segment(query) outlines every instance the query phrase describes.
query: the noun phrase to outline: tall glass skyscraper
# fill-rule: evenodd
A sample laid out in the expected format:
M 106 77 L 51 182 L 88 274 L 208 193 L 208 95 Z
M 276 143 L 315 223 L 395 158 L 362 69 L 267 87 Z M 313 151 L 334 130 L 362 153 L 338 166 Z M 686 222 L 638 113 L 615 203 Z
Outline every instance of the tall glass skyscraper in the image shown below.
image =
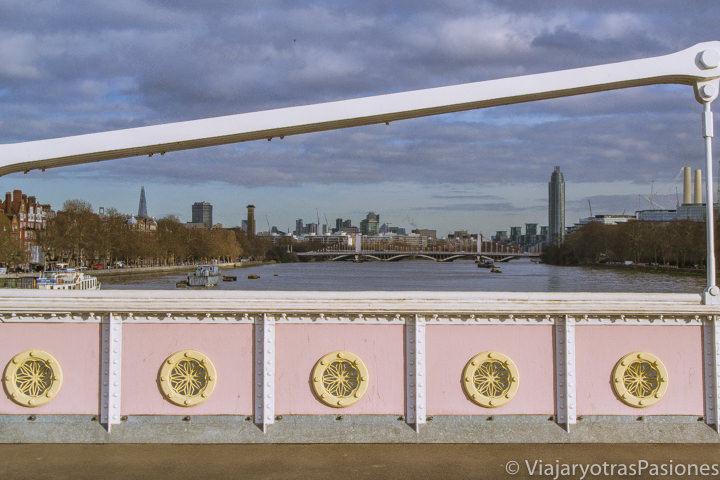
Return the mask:
M 141 186 L 141 191 L 138 210 L 138 217 L 147 217 L 147 207 L 144 186 Z
M 548 186 L 549 190 L 549 230 L 550 242 L 556 244 L 563 243 L 565 232 L 565 187 L 564 178 L 559 166 L 555 166 Z

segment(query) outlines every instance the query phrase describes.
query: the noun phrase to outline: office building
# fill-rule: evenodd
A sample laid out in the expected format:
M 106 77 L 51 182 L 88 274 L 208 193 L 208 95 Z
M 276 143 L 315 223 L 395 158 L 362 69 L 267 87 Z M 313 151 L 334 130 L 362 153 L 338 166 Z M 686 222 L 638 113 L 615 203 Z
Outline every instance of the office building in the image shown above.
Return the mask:
M 428 240 L 436 241 L 437 237 L 437 231 L 433 229 L 413 229 L 410 233 L 421 235 L 428 238 Z
M 207 202 L 195 202 L 192 206 L 192 224 L 201 224 L 208 228 L 211 228 L 213 224 L 212 221 L 212 205 Z
M 364 235 L 378 235 L 379 231 L 379 214 L 375 214 L 374 212 L 369 212 L 366 217 L 360 223 L 360 233 Z
M 492 238 L 493 241 L 503 243 L 508 241 L 508 235 L 507 231 L 496 231 L 496 233 Z
M 565 185 L 564 178 L 559 166 L 555 166 L 548 187 L 549 194 L 548 211 L 550 243 L 558 244 L 563 242 L 565 231 Z

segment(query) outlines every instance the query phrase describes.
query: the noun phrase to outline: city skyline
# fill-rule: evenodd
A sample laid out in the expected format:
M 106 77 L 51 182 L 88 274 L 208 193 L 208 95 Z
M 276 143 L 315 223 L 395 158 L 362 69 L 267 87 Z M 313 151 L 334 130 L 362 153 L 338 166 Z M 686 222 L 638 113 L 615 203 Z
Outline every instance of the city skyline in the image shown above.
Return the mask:
M 312 103 L 592 65 L 670 53 L 717 37 L 715 24 L 720 8 L 716 2 L 702 1 L 680 6 L 667 2 L 576 2 L 562 7 L 533 3 L 443 1 L 443 5 L 373 2 L 344 7 L 317 1 L 300 6 L 290 2 L 271 2 L 239 8 L 231 4 L 162 6 L 136 2 L 126 5 L 59 6 L 11 3 L 2 6 L 9 26 L 0 35 L 8 49 L 0 50 L 3 109 L 0 113 L 0 142 L 17 142 Z M 702 167 L 703 147 L 699 131 L 699 108 L 688 86 L 654 86 L 440 116 L 262 142 L 255 142 L 21 174 L 0 177 L 0 188 L 39 192 L 52 204 L 61 205 L 69 197 L 131 213 L 136 207 L 138 179 L 153 195 L 153 214 L 190 220 L 183 198 L 203 198 L 216 206 L 215 221 L 231 226 L 241 223 L 247 202 L 259 205 L 258 218 L 288 230 L 298 217 L 314 218 L 316 209 L 329 217 L 359 217 L 376 210 L 390 223 L 449 232 L 459 227 L 488 234 L 517 224 L 547 222 L 547 172 L 558 163 L 573 181 L 566 191 L 566 223 L 587 216 L 589 199 L 596 213 L 619 213 L 648 207 L 647 196 L 666 207 L 672 207 L 680 166 Z
M 351 226 L 359 233 L 373 235 L 377 233 L 388 233 L 392 230 L 399 228 L 407 233 L 417 229 L 422 230 L 437 230 L 439 238 L 464 229 L 474 235 L 478 233 L 488 238 L 501 231 L 510 232 L 514 229 L 520 236 L 522 229 L 530 225 L 538 225 L 552 233 L 552 211 L 559 209 L 564 217 L 564 208 L 559 208 L 564 201 L 564 178 L 557 165 L 551 175 L 551 180 L 547 185 L 547 196 L 545 209 L 546 217 L 540 222 L 535 218 L 527 219 L 511 224 L 502 225 L 500 229 L 492 232 L 488 230 L 475 230 L 466 224 L 461 223 L 452 226 L 446 231 L 422 223 L 422 216 L 418 219 L 406 217 L 406 222 L 394 223 L 390 221 L 379 221 L 380 214 L 370 211 L 358 215 L 360 219 L 342 217 L 328 220 L 329 216 L 323 212 L 322 217 L 325 221 L 321 221 L 320 212 L 316 209 L 315 216 L 309 218 L 311 222 L 303 223 L 307 217 L 297 218 L 294 222 L 295 228 L 272 223 L 266 214 L 267 229 L 260 228 L 259 232 L 280 232 L 298 235 L 331 233 L 334 228 L 332 222 L 344 221 L 347 227 Z M 213 205 L 209 202 L 196 202 L 191 205 L 191 212 L 186 222 L 183 214 L 158 215 L 148 212 L 144 186 L 141 186 L 140 200 L 137 215 L 117 208 L 113 205 L 92 206 L 95 211 L 103 212 L 111 208 L 129 216 L 148 216 L 152 218 L 176 217 L 182 222 L 210 227 L 217 224 L 221 225 L 225 228 L 240 228 L 249 232 L 248 220 L 252 221 L 252 230 L 255 231 L 255 205 L 247 205 L 245 217 L 225 224 L 213 221 Z M 662 196 L 666 198 L 642 196 L 638 196 L 638 208 L 632 213 L 663 211 L 663 207 L 657 200 L 670 202 L 669 195 Z M 559 219 L 558 229 L 560 224 L 564 225 L 563 231 L 567 228 L 587 222 L 588 215 L 582 215 L 575 220 Z M 67 198 L 56 205 L 48 202 L 52 210 L 56 211 L 62 209 L 62 204 L 68 200 L 85 200 L 81 198 Z M 561 201 L 553 208 L 553 182 L 559 183 L 555 187 L 555 198 L 559 197 Z M 361 225 L 374 217 L 374 226 L 371 231 Z M 599 216 L 625 215 L 625 211 L 621 214 L 614 212 L 597 213 L 596 209 L 595 214 Z M 672 198 L 680 206 L 680 195 L 676 187 L 676 193 Z M 640 208 L 641 198 L 643 203 L 647 202 L 649 208 Z M 697 182 L 700 170 L 695 170 L 695 181 Z M 698 188 L 696 184 L 693 188 L 697 197 Z M 683 181 L 683 196 L 687 188 Z M 690 168 L 683 167 L 681 172 Z M 384 232 L 381 227 L 388 228 Z M 591 217 L 594 212 L 590 210 Z

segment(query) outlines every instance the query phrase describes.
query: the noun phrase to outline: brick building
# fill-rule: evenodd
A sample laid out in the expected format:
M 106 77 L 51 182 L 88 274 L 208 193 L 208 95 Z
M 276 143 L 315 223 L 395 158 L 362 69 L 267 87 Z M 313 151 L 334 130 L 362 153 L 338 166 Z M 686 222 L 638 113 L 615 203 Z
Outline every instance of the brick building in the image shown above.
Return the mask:
M 6 191 L 4 202 L 0 202 L 0 208 L 5 217 L 1 223 L 3 229 L 9 229 L 13 237 L 17 239 L 22 249 L 28 253 L 32 253 L 32 247 L 36 246 L 38 232 L 45 229 L 49 216 L 53 214 L 50 205 L 38 203 L 35 196 L 30 196 L 23 194 L 21 190 L 15 190 L 11 193 Z M 7 222 L 3 221 L 7 218 Z

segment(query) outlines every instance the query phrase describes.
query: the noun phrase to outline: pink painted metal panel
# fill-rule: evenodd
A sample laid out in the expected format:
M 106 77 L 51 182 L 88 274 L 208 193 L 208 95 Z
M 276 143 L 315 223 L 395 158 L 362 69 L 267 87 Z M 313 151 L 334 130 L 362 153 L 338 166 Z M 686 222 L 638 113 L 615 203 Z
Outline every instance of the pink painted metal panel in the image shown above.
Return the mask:
M 554 382 L 553 327 L 541 325 L 429 325 L 426 330 L 427 400 L 427 415 L 434 415 L 554 414 Z M 489 350 L 497 351 L 510 357 L 517 366 L 520 380 L 519 389 L 515 397 L 505 405 L 494 408 L 484 408 L 471 401 L 465 393 L 462 383 L 462 373 L 467 363 L 474 355 Z
M 336 325 L 292 324 L 277 326 L 276 331 L 276 403 L 275 410 L 277 414 L 403 414 L 405 401 L 404 352 L 404 327 L 400 325 L 381 326 L 373 325 Z M 369 386 L 363 398 L 349 407 L 335 408 L 324 405 L 313 395 L 310 376 L 315 364 L 322 356 L 336 350 L 347 350 L 359 356 L 368 368 Z
M 124 324 L 123 329 L 122 401 L 121 411 L 123 415 L 252 415 L 253 373 L 252 369 L 253 347 L 253 326 L 246 324 L 172 324 Z M 204 402 L 193 407 L 183 407 L 172 404 L 164 398 L 158 384 L 158 374 L 164 360 L 173 353 L 187 349 L 198 350 L 210 358 L 216 368 L 217 381 L 213 394 Z
M 641 326 L 608 325 L 604 326 L 576 326 L 577 415 L 703 415 L 702 331 L 700 326 Z M 636 351 L 646 351 L 658 357 L 668 369 L 669 387 L 665 396 L 657 404 L 644 408 L 636 408 L 625 405 L 615 395 L 611 378 L 612 372 L 618 360 L 627 354 Z
M 0 414 L 99 414 L 100 344 L 100 326 L 96 324 L 37 324 L 1 323 L 0 328 L 0 363 L 3 370 L 14 355 L 32 349 L 44 350 L 54 356 L 59 363 L 63 373 L 63 384 L 56 398 L 44 405 L 32 408 L 21 406 L 11 401 L 6 390 L 0 398 Z

